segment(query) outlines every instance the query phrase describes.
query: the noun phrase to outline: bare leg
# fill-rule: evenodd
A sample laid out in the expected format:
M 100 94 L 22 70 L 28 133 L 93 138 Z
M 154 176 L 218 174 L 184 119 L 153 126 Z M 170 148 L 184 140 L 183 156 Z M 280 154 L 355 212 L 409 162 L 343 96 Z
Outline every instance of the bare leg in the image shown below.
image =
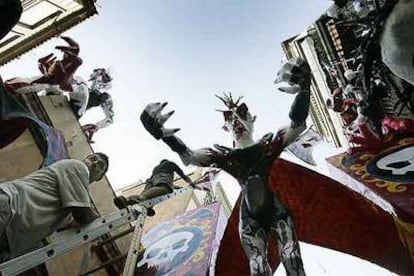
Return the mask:
M 271 226 L 271 234 L 275 235 L 278 242 L 278 247 L 280 258 L 285 268 L 286 272 L 288 276 L 304 276 L 305 274 L 303 267 L 303 264 L 300 253 L 299 244 L 297 238 L 293 221 L 285 206 L 274 195 L 274 202 L 275 210 L 273 220 Z
M 258 221 L 252 218 L 248 210 L 245 198 L 243 195 L 241 202 L 240 212 L 239 229 L 239 233 L 242 246 L 249 260 L 250 275 L 272 275 L 271 269 L 267 261 L 267 240 L 268 236 L 266 230 L 262 227 Z

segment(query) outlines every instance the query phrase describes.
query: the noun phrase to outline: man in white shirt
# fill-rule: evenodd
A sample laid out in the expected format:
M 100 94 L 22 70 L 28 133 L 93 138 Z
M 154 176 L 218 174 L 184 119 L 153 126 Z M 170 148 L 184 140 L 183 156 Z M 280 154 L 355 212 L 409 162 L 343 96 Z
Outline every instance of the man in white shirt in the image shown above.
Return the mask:
M 25 177 L 0 184 L 0 258 L 13 258 L 25 253 L 38 246 L 41 241 L 58 229 L 70 223 L 72 216 L 78 224 L 85 224 L 91 222 L 99 216 L 92 206 L 90 197 L 89 184 L 102 178 L 108 169 L 108 157 L 101 153 L 95 153 L 88 156 L 82 161 L 71 159 L 60 160 L 45 168 L 40 169 Z

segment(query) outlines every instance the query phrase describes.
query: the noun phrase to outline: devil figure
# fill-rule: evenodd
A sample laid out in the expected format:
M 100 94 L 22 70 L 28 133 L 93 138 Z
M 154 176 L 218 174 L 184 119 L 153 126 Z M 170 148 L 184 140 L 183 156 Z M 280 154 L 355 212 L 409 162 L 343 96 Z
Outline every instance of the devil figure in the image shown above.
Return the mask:
M 74 114 L 77 119 L 81 118 L 88 109 L 100 106 L 105 116 L 105 118 L 94 124 L 86 124 L 82 128 L 89 142 L 93 142 L 92 137 L 98 130 L 106 127 L 112 124 L 114 119 L 113 102 L 111 95 L 108 92 L 112 86 L 112 78 L 108 69 L 100 68 L 95 68 L 90 76 L 90 88 L 87 81 L 75 74 L 77 70 L 83 61 L 79 56 L 80 50 L 79 44 L 71 38 L 66 36 L 60 36 L 69 45 L 65 46 L 56 46 L 55 49 L 62 51 L 63 55 L 60 60 L 52 53 L 38 60 L 38 67 L 42 75 L 29 78 L 25 78 L 17 77 L 6 81 L 5 85 L 8 91 L 15 94 L 36 93 L 41 91 L 45 91 L 47 95 L 59 94 L 67 95 L 69 99 L 69 104 L 72 109 Z
M 100 68 L 95 68 L 92 73 L 89 80 L 91 83 L 89 90 L 89 98 L 86 106 L 86 110 L 96 107 L 100 106 L 106 118 L 100 120 L 94 124 L 85 124 L 82 128 L 89 142 L 93 143 L 92 138 L 94 134 L 99 130 L 103 128 L 107 127 L 113 123 L 114 116 L 112 96 L 107 92 L 111 89 L 112 85 L 112 78 L 108 69 Z
M 174 151 L 178 153 L 184 163 L 203 167 L 212 166 L 221 168 L 237 179 L 242 189 L 242 197 L 240 210 L 239 233 L 242 246 L 249 260 L 250 275 L 272 275 L 272 271 L 267 260 L 267 242 L 270 235 L 274 236 L 278 243 L 279 254 L 288 275 L 305 275 L 298 242 L 295 231 L 294 222 L 287 208 L 270 189 L 268 185 L 268 175 L 273 162 L 283 150 L 288 145 L 306 128 L 305 123 L 308 113 L 310 101 L 310 84 L 311 76 L 309 67 L 304 60 L 297 58 L 287 62 L 278 73 L 277 82 L 283 81 L 292 86 L 281 91 L 297 94 L 289 115 L 291 121 L 290 125 L 281 129 L 274 135 L 270 133 L 264 136 L 257 142 L 252 139 L 253 125 L 256 117 L 251 115 L 246 104 L 240 102 L 241 97 L 236 100 L 230 95 L 219 97 L 224 103 L 228 109 L 223 111 L 225 122 L 225 129 L 231 132 L 235 141 L 234 149 L 214 144 L 214 148 L 207 148 L 196 150 L 191 150 L 174 134 L 179 129 L 166 129 L 163 125 L 174 111 L 164 114 L 160 113 L 166 104 L 156 103 L 148 104 L 141 115 L 141 120 L 145 128 L 157 139 L 161 139 Z

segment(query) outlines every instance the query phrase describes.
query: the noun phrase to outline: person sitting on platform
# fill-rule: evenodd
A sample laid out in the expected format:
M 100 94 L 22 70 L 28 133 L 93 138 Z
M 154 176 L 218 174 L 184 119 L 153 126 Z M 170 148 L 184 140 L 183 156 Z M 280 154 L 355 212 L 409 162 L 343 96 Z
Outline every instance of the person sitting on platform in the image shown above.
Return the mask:
M 174 189 L 182 188 L 173 184 L 174 176 L 175 171 L 183 180 L 189 184 L 194 187 L 195 185 L 193 181 L 186 175 L 183 172 L 178 165 L 171 161 L 164 159 L 153 169 L 151 177 L 145 181 L 145 186 L 144 190 L 141 194 L 137 195 L 133 195 L 129 197 L 119 196 L 114 199 L 114 204 L 120 209 L 126 208 L 129 205 L 133 205 L 149 199 L 153 198 L 170 193 L 172 193 Z M 152 216 L 156 214 L 153 208 L 148 208 L 147 213 L 148 216 Z
M 72 218 L 81 225 L 89 223 L 99 217 L 91 203 L 89 187 L 90 183 L 100 180 L 108 170 L 108 157 L 102 153 L 95 153 L 88 156 L 82 161 L 71 159 L 60 160 L 47 167 L 38 170 L 25 177 L 6 182 L 0 184 L 0 262 L 26 253 L 38 247 L 42 240 L 57 230 L 70 224 Z

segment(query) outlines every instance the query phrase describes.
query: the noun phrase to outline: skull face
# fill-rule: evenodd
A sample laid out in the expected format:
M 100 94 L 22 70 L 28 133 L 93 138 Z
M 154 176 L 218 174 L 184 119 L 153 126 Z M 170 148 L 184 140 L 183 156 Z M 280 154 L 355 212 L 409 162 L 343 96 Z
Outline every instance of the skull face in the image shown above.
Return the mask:
M 186 261 L 189 257 L 185 258 L 189 254 L 185 254 L 190 248 L 189 244 L 194 238 L 194 233 L 187 231 L 173 233 L 162 238 L 151 244 L 146 250 L 142 259 L 137 263 L 137 267 L 141 267 L 147 263 L 148 267 L 155 266 L 158 268 L 162 268 L 163 274 L 166 273 L 173 272 L 175 267 Z
M 243 103 L 223 112 L 224 117 L 225 121 L 225 125 L 223 127 L 224 130 L 231 132 L 235 140 L 240 140 L 243 136 L 247 135 L 251 136 L 253 131 L 255 116 L 251 115 L 246 104 Z
M 233 98 L 230 92 L 229 95 L 224 94 L 224 97 L 215 95 L 225 104 L 228 109 L 226 110 L 217 110 L 223 113 L 225 122 L 223 129 L 232 133 L 234 141 L 234 146 L 238 148 L 243 148 L 249 146 L 254 142 L 252 137 L 253 133 L 253 127 L 256 116 L 252 116 L 249 111 L 247 105 L 244 103 L 238 104 L 243 97 L 239 97 L 236 101 Z
M 414 171 L 414 147 L 407 147 L 392 153 L 383 157 L 376 162 L 377 167 L 382 170 L 391 171 L 393 175 L 401 176 Z
M 91 89 L 96 89 L 100 90 L 105 91 L 109 90 L 111 87 L 112 78 L 110 74 L 109 70 L 102 68 L 96 68 L 98 69 L 94 69 L 91 75 L 89 80 L 92 82 Z

